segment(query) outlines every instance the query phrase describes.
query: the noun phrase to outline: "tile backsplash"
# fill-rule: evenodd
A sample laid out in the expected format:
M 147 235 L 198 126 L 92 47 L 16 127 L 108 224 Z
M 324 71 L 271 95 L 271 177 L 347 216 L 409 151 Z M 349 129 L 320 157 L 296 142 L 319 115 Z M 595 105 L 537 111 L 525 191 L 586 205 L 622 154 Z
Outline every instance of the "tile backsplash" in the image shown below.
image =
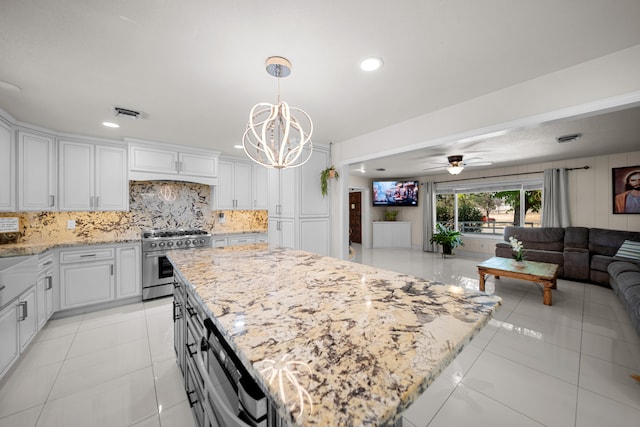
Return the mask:
M 267 210 L 211 211 L 211 191 L 208 185 L 194 183 L 167 181 L 131 181 L 129 185 L 130 189 L 130 209 L 126 212 L 36 212 L 0 213 L 0 217 L 18 217 L 20 224 L 19 243 L 124 241 L 140 238 L 140 229 L 157 228 L 201 228 L 214 233 L 253 232 L 267 232 L 268 217 Z M 68 221 L 75 221 L 75 229 L 68 230 Z M 219 213 L 224 213 L 224 222 L 220 222 Z

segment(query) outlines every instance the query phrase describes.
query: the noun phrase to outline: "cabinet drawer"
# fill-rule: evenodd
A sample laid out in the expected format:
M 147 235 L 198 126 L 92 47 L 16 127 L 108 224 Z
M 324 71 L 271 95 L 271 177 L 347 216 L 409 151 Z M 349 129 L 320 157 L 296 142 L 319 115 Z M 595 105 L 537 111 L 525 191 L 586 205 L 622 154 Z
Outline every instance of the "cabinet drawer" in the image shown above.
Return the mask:
M 255 243 L 255 236 L 244 236 L 242 237 L 230 237 L 226 240 L 228 240 L 228 245 L 230 246 L 246 244 Z
M 98 260 L 113 259 L 114 257 L 114 248 L 106 248 L 104 249 L 100 249 L 81 251 L 65 251 L 60 253 L 60 262 L 63 264 L 69 263 L 84 262 L 90 262 Z

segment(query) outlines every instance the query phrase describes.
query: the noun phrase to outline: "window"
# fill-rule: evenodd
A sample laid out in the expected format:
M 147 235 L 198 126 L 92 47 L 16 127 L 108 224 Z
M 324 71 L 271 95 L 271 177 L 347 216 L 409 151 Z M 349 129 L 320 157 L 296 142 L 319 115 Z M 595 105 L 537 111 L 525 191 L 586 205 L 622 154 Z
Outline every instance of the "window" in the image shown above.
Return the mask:
M 436 221 L 446 224 L 459 230 L 463 233 L 472 234 L 501 235 L 505 227 L 511 225 L 541 227 L 542 193 L 542 177 L 534 179 L 513 181 L 508 182 L 480 183 L 475 184 L 461 181 L 436 184 Z

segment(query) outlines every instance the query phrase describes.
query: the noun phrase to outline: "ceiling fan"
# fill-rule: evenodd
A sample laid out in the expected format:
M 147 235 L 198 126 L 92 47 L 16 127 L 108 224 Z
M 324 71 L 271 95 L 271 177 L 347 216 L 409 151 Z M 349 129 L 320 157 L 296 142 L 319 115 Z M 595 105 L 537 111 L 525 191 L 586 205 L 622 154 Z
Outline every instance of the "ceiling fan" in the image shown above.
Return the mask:
M 444 168 L 451 174 L 454 175 L 461 173 L 463 169 L 467 166 L 482 166 L 491 165 L 492 162 L 485 161 L 480 157 L 472 157 L 463 162 L 463 155 L 451 155 L 447 157 L 448 163 L 442 163 L 438 166 L 431 168 L 423 169 L 426 170 L 432 170 Z

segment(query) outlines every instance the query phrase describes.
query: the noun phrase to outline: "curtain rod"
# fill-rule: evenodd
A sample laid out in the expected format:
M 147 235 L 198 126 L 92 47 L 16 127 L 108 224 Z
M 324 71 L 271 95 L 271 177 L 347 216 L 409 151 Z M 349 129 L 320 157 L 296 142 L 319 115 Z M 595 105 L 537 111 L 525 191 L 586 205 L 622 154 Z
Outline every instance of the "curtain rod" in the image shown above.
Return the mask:
M 456 180 L 444 181 L 440 181 L 434 183 L 462 182 L 462 181 L 482 179 L 493 178 L 513 176 L 520 176 L 524 175 L 544 173 L 544 171 L 537 171 L 535 172 L 515 173 L 513 174 L 499 175 L 480 177 L 472 178 L 468 178 Z M 586 169 L 584 170 L 591 168 L 588 166 L 582 166 L 584 167 L 568 168 L 565 169 L 569 171 L 581 169 Z

